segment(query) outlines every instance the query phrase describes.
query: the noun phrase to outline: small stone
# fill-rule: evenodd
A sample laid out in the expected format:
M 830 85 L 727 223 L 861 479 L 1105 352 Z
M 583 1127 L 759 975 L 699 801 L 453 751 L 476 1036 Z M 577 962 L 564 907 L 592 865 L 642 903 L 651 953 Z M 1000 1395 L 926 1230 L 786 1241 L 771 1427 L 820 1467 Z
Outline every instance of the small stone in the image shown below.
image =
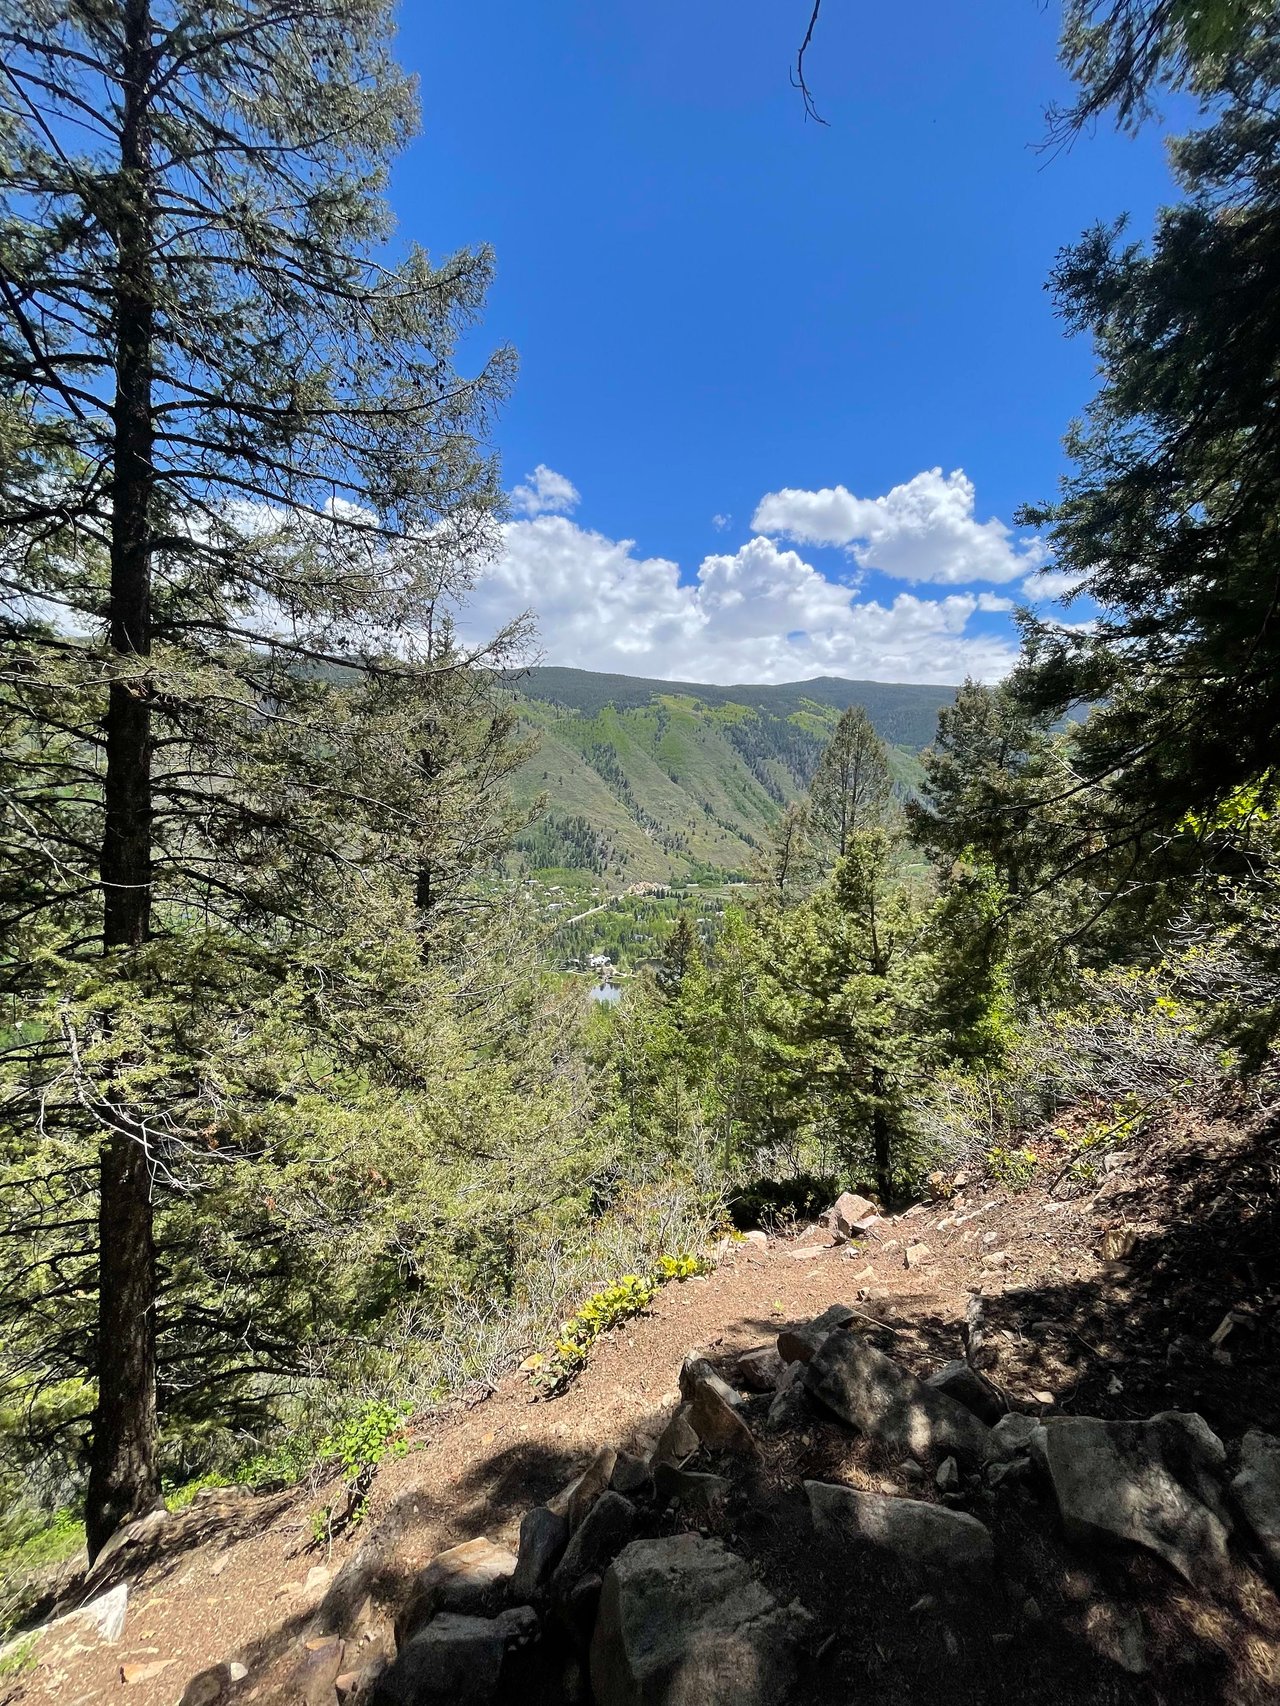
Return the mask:
M 709 1510 L 723 1503 L 730 1491 L 730 1483 L 724 1476 L 681 1469 L 671 1464 L 661 1464 L 655 1475 L 655 1494 L 660 1502 L 679 1502 L 690 1510 Z
M 920 1266 L 930 1259 L 931 1253 L 930 1249 L 925 1243 L 915 1243 L 907 1246 L 904 1252 L 904 1266 L 908 1269 Z
M 643 1458 L 627 1452 L 619 1452 L 610 1483 L 611 1489 L 619 1493 L 629 1495 L 643 1495 L 652 1489 L 652 1474 L 648 1464 Z
M 544 1506 L 536 1506 L 526 1513 L 521 1523 L 517 1564 L 510 1581 L 509 1592 L 512 1601 L 517 1604 L 528 1603 L 548 1579 L 569 1540 L 569 1520 Z
M 935 1475 L 935 1482 L 940 1491 L 945 1494 L 958 1492 L 961 1482 L 959 1467 L 954 1456 L 948 1456 L 939 1466 Z
M 332 1578 L 332 1571 L 324 1565 L 315 1565 L 309 1570 L 304 1582 L 304 1592 L 309 1594 L 323 1591 L 327 1588 Z
M 743 1241 L 757 1250 L 764 1251 L 768 1245 L 768 1236 L 761 1230 L 755 1229 L 745 1233 Z
M 822 1256 L 829 1246 L 817 1245 L 807 1245 L 789 1249 L 787 1253 L 792 1259 L 806 1261 Z
M 966 1362 L 957 1360 L 947 1364 L 927 1377 L 926 1383 L 963 1405 L 989 1426 L 994 1426 L 1007 1411 L 1008 1405 L 999 1390 L 979 1371 L 969 1366 Z
M 573 1536 L 550 1580 L 550 1594 L 563 1605 L 574 1585 L 584 1577 L 592 1574 L 600 1576 L 631 1538 L 635 1521 L 635 1509 L 620 1493 L 609 1491 L 601 1496 Z
M 699 1449 L 700 1440 L 690 1421 L 691 1405 L 681 1404 L 661 1433 L 654 1451 L 654 1463 L 683 1461 Z
M 786 1365 L 775 1346 L 767 1345 L 751 1349 L 738 1358 L 736 1373 L 740 1383 L 751 1391 L 763 1393 L 775 1391 Z
M 897 1472 L 901 1477 L 909 1481 L 921 1483 L 926 1479 L 926 1472 L 923 1466 L 913 1459 L 905 1459 L 896 1466 Z
M 777 1352 L 783 1363 L 808 1362 L 819 1349 L 831 1333 L 846 1327 L 855 1319 L 854 1312 L 845 1305 L 833 1304 L 820 1315 L 807 1322 L 783 1329 L 777 1340 Z
M 200 1671 L 190 1678 L 181 1696 L 179 1706 L 214 1706 L 221 1701 L 234 1682 L 228 1664 L 218 1664 Z
M 160 1675 L 174 1663 L 174 1659 L 163 1659 L 140 1663 L 125 1663 L 120 1666 L 120 1679 L 123 1684 L 132 1685 L 148 1681 Z
M 1004 1458 L 1029 1449 L 1032 1436 L 1040 1425 L 1036 1418 L 1017 1412 L 1009 1412 L 993 1424 L 991 1432 L 992 1457 Z
M 601 1493 L 608 1487 L 616 1461 L 617 1453 L 612 1448 L 602 1447 L 581 1474 L 547 1502 L 547 1508 L 568 1519 L 571 1531 L 577 1527 Z
M 758 1456 L 758 1447 L 750 1429 L 734 1407 L 720 1393 L 721 1382 L 715 1384 L 700 1376 L 693 1387 L 688 1419 L 699 1439 L 711 1449 Z

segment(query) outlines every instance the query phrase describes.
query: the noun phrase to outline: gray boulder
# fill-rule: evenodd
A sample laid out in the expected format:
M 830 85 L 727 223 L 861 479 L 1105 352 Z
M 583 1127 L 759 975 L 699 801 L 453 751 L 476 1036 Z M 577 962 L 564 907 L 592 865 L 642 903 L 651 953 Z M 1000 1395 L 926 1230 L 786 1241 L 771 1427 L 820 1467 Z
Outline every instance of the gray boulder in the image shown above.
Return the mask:
M 572 1537 L 564 1554 L 551 1577 L 550 1589 L 555 1601 L 565 1603 L 574 1584 L 590 1574 L 602 1575 L 606 1567 L 631 1538 L 635 1521 L 635 1510 L 629 1501 L 618 1492 L 608 1491 L 601 1496 Z
M 942 1585 L 959 1588 L 991 1582 L 994 1569 L 994 1550 L 990 1533 L 982 1523 L 968 1514 L 914 1499 L 868 1492 L 841 1485 L 806 1480 L 805 1487 L 818 1536 L 843 1548 L 859 1544 L 873 1548 L 913 1576 L 930 1578 Z
M 682 1399 L 693 1403 L 698 1389 L 709 1387 L 728 1405 L 735 1408 L 742 1403 L 742 1395 L 719 1375 L 711 1363 L 705 1358 L 690 1353 L 683 1361 L 679 1377 L 679 1387 Z
M 751 1391 L 762 1393 L 775 1391 L 782 1374 L 785 1364 L 774 1345 L 766 1345 L 751 1349 L 740 1356 L 736 1366 L 736 1372 L 740 1383 Z
M 1237 1508 L 1262 1551 L 1270 1574 L 1280 1586 L 1280 1439 L 1252 1430 L 1244 1436 L 1240 1451 L 1240 1470 L 1231 1482 L 1231 1489 Z
M 441 1610 L 480 1617 L 498 1609 L 518 1562 L 514 1554 L 483 1536 L 450 1548 L 434 1557 L 415 1580 L 394 1625 L 397 1648 Z
M 759 1452 L 750 1429 L 739 1413 L 736 1403 L 730 1403 L 722 1394 L 723 1381 L 698 1377 L 692 1384 L 688 1408 L 688 1420 L 701 1442 L 711 1449 L 753 1455 Z
M 1008 1405 L 1001 1393 L 987 1377 L 964 1361 L 958 1360 L 947 1364 L 926 1378 L 926 1384 L 940 1391 L 968 1409 L 989 1427 L 993 1427 L 1007 1413 Z
M 1124 1542 L 1155 1552 L 1192 1585 L 1212 1586 L 1221 1580 L 1227 1563 L 1227 1543 L 1231 1525 L 1216 1478 L 1226 1458 L 1223 1446 L 1199 1415 L 1167 1411 L 1146 1421 L 1114 1422 L 1088 1418 L 1061 1418 L 1036 1432 L 1031 1453 L 1050 1479 L 1067 1537 L 1082 1543 Z
M 552 1511 L 547 1506 L 537 1506 L 528 1511 L 521 1522 L 517 1565 L 510 1582 L 509 1593 L 514 1603 L 528 1603 L 546 1582 L 564 1550 L 569 1538 L 569 1525 L 567 1517 Z
M 779 1607 L 743 1561 L 715 1541 L 685 1534 L 632 1542 L 606 1574 L 591 1650 L 591 1679 L 597 1706 L 779 1706 L 790 1697 L 797 1679 L 799 1644 L 810 1623 L 800 1607 Z
M 1010 1458 L 1018 1453 L 1030 1450 L 1033 1438 L 1042 1426 L 1036 1417 L 1016 1412 L 1009 1412 L 992 1426 L 989 1456 L 997 1460 Z
M 617 1453 L 612 1447 L 602 1447 L 581 1474 L 547 1502 L 547 1507 L 556 1514 L 567 1518 L 571 1531 L 576 1529 L 598 1497 L 609 1485 L 617 1461 Z
M 705 1512 L 723 1503 L 730 1491 L 730 1482 L 724 1476 L 682 1469 L 670 1464 L 659 1465 L 655 1478 L 655 1489 L 658 1499 L 664 1502 L 678 1501 L 687 1509 Z
M 443 1612 L 408 1640 L 393 1663 L 378 1680 L 371 1696 L 372 1706 L 493 1706 L 515 1683 L 521 1661 L 538 1636 L 538 1621 L 534 1611 L 522 1606 L 490 1619 Z
M 653 1463 L 682 1461 L 698 1450 L 700 1439 L 690 1420 L 691 1406 L 683 1402 L 664 1427 L 656 1443 L 653 1454 Z
M 832 1305 L 820 1315 L 807 1322 L 786 1328 L 778 1336 L 776 1347 L 783 1363 L 809 1362 L 830 1334 L 848 1325 L 855 1317 L 853 1311 L 846 1306 L 838 1303 Z
M 882 1442 L 893 1454 L 917 1457 L 954 1455 L 962 1462 L 982 1461 L 990 1452 L 990 1429 L 968 1410 L 850 1332 L 830 1335 L 808 1365 L 806 1384 L 810 1395 L 856 1431 Z

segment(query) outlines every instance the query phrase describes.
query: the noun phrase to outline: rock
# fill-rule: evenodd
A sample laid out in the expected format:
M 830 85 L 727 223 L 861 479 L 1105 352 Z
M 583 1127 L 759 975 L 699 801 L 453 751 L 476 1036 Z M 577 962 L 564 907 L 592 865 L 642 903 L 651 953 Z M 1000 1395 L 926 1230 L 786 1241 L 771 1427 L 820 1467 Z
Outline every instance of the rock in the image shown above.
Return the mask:
M 303 1585 L 303 1590 L 308 1594 L 322 1593 L 328 1586 L 332 1578 L 332 1571 L 324 1565 L 315 1565 L 308 1572 Z
M 822 1256 L 829 1246 L 819 1245 L 808 1245 L 789 1249 L 787 1253 L 792 1259 L 801 1260 L 810 1260 Z
M 939 1466 L 935 1475 L 935 1483 L 943 1494 L 958 1492 L 961 1484 L 960 1472 L 954 1456 L 947 1456 Z
M 120 1681 L 126 1685 L 133 1685 L 152 1680 L 161 1674 L 175 1662 L 172 1658 L 141 1663 L 125 1663 L 120 1666 Z
M 920 1242 L 907 1245 L 904 1254 L 904 1267 L 909 1269 L 920 1266 L 930 1259 L 932 1253 L 928 1245 Z
M 878 1214 L 875 1205 L 864 1197 L 845 1191 L 822 1218 L 831 1233 L 846 1240 L 858 1234 L 863 1223 L 876 1219 Z
M 567 1591 L 562 1607 L 562 1618 L 581 1650 L 589 1645 L 597 1614 L 602 1588 L 602 1577 L 595 1572 L 578 1579 Z
M 1088 1608 L 1081 1622 L 1081 1631 L 1086 1642 L 1099 1654 L 1132 1675 L 1145 1674 L 1148 1669 L 1145 1632 L 1142 1617 L 1136 1607 L 1122 1607 L 1109 1602 L 1099 1602 Z
M 551 1499 L 547 1501 L 547 1508 L 567 1518 L 571 1531 L 576 1528 L 599 1496 L 608 1488 L 618 1454 L 612 1448 L 604 1447 L 599 1450 L 582 1473 Z
M 786 1365 L 775 1346 L 766 1345 L 751 1349 L 740 1356 L 736 1365 L 736 1372 L 739 1383 L 751 1391 L 761 1393 L 775 1391 Z
M 1041 1425 L 1035 1417 L 1010 1411 L 992 1426 L 990 1454 L 993 1458 L 1007 1458 L 1030 1448 L 1032 1437 Z
M 808 1322 L 786 1328 L 778 1335 L 777 1346 L 778 1353 L 784 1364 L 810 1361 L 831 1333 L 847 1326 L 855 1317 L 852 1310 L 841 1304 L 833 1304 L 820 1315 Z
M 852 1333 L 832 1334 L 809 1364 L 805 1382 L 811 1395 L 855 1430 L 880 1441 L 894 1453 L 919 1458 L 931 1454 L 954 1454 L 961 1462 L 980 1461 L 990 1452 L 990 1430 L 971 1412 L 939 1390 L 924 1383 L 900 1365 Z
M 808 1413 L 808 1401 L 804 1378 L 808 1364 L 798 1361 L 786 1366 L 767 1416 L 765 1427 L 768 1432 L 778 1432 L 794 1425 Z
M 767 1249 L 768 1243 L 768 1238 L 766 1233 L 758 1229 L 754 1229 L 744 1234 L 743 1242 L 760 1251 Z
M 610 1483 L 611 1490 L 622 1494 L 643 1496 L 652 1490 L 652 1474 L 646 1459 L 627 1452 L 619 1452 Z
M 724 1476 L 681 1469 L 671 1464 L 659 1465 L 655 1478 L 655 1492 L 659 1500 L 665 1502 L 678 1501 L 688 1509 L 706 1511 L 724 1502 L 730 1489 L 730 1482 Z
M 537 1617 L 527 1606 L 508 1610 L 492 1620 L 445 1612 L 438 1615 L 407 1642 L 392 1665 L 379 1677 L 370 1697 L 373 1706 L 494 1706 L 504 1696 L 522 1698 L 513 1685 L 522 1657 L 537 1639 L 539 1627 Z
M 127 1583 L 122 1582 L 77 1609 L 63 1614 L 45 1627 L 48 1632 L 65 1629 L 72 1624 L 87 1626 L 87 1632 L 107 1646 L 114 1645 L 120 1640 L 126 1621 L 129 1589 Z
M 780 1608 L 742 1560 L 715 1541 L 684 1533 L 670 1538 L 636 1540 L 615 1561 L 606 1576 L 591 1652 L 591 1678 L 597 1706 L 779 1706 L 790 1697 L 797 1679 L 800 1642 L 810 1621 L 799 1607 Z
M 230 1666 L 224 1663 L 209 1667 L 195 1674 L 188 1682 L 180 1698 L 179 1706 L 214 1706 L 226 1696 L 237 1679 L 232 1676 Z
M 521 1522 L 517 1564 L 509 1582 L 509 1596 L 515 1604 L 527 1604 L 544 1585 L 562 1554 L 569 1539 L 569 1520 L 545 1506 L 536 1506 L 527 1512 Z
M 733 1405 L 726 1401 L 719 1389 L 723 1382 L 713 1383 L 700 1376 L 693 1387 L 688 1419 L 699 1439 L 711 1449 L 758 1456 L 758 1447 L 750 1429 Z
M 1280 1586 L 1280 1439 L 1252 1430 L 1243 1437 L 1240 1450 L 1240 1470 L 1230 1484 L 1235 1503 L 1262 1552 L 1270 1575 Z
M 635 1521 L 635 1509 L 620 1493 L 610 1491 L 602 1495 L 572 1537 L 565 1552 L 550 1579 L 550 1593 L 561 1606 L 566 1602 L 573 1585 L 589 1574 L 601 1575 L 631 1538 Z
M 305 1645 L 287 1679 L 283 1691 L 284 1698 L 297 1706 L 333 1706 L 337 1676 L 341 1670 L 345 1647 L 344 1641 L 336 1635 L 314 1639 Z
M 805 1487 L 818 1536 L 841 1546 L 861 1542 L 886 1556 L 911 1575 L 939 1579 L 939 1584 L 959 1589 L 991 1581 L 994 1571 L 994 1548 L 989 1530 L 972 1515 L 915 1499 L 862 1491 L 841 1485 L 806 1480 Z
M 1066 1534 L 1077 1542 L 1122 1541 L 1153 1551 L 1194 1586 L 1220 1583 L 1226 1568 L 1230 1522 L 1214 1475 L 1226 1460 L 1222 1444 L 1198 1415 L 1167 1411 L 1144 1422 L 1112 1422 L 1088 1418 L 1063 1417 L 1037 1431 L 1032 1441 L 1032 1455 L 1050 1477 Z
M 967 1408 L 989 1427 L 994 1426 L 1008 1410 L 1007 1403 L 992 1382 L 965 1361 L 952 1361 L 926 1378 L 926 1384 L 937 1389 Z
M 517 1566 L 517 1556 L 482 1536 L 439 1553 L 416 1578 L 394 1624 L 397 1650 L 438 1612 L 447 1611 L 480 1617 L 497 1610 Z
M 682 1461 L 699 1449 L 700 1440 L 690 1421 L 691 1405 L 681 1404 L 661 1433 L 654 1450 L 654 1463 Z
M 721 1377 L 707 1359 L 691 1354 L 685 1358 L 680 1371 L 679 1386 L 681 1397 L 687 1402 L 692 1402 L 699 1386 L 710 1386 L 724 1402 L 732 1407 L 738 1407 L 742 1401 L 741 1395 Z

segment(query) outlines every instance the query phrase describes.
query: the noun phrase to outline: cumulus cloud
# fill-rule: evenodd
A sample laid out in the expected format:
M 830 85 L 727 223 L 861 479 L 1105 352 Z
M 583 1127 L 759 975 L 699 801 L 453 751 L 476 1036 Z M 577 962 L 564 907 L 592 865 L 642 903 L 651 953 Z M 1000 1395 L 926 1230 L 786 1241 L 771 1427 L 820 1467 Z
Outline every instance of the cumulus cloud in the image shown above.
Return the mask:
M 572 511 L 580 501 L 580 495 L 571 480 L 541 462 L 510 494 L 511 505 L 516 514 L 531 517 L 547 513 L 563 514 Z
M 1079 572 L 1053 569 L 1045 569 L 1027 577 L 1022 584 L 1022 592 L 1034 602 L 1056 601 L 1067 596 L 1080 587 L 1086 577 Z
M 1019 537 L 1000 519 L 977 520 L 974 483 L 959 468 L 945 477 L 937 466 L 875 498 L 859 498 L 843 485 L 815 490 L 787 488 L 764 495 L 751 522 L 757 532 L 803 544 L 844 547 L 859 565 L 908 582 L 960 585 L 974 581 L 1007 583 L 1042 567 L 1048 553 L 1038 537 Z
M 724 531 L 730 526 L 732 519 L 731 515 L 723 513 L 716 513 L 712 518 L 712 526 L 718 531 Z
M 506 524 L 501 552 L 482 572 L 462 614 L 464 631 L 478 639 L 528 609 L 536 616 L 543 661 L 595 670 L 718 683 L 769 683 L 826 675 L 893 681 L 955 683 L 967 676 L 996 680 L 1010 669 L 1016 655 L 1005 636 L 967 632 L 973 614 L 1008 604 L 989 594 L 960 590 L 935 599 L 902 592 L 890 602 L 858 599 L 855 589 L 827 578 L 795 551 L 759 534 L 734 551 L 705 556 L 694 581 L 682 583 L 678 564 L 666 558 L 638 556 L 634 540 L 613 540 L 559 515 L 544 514 Z

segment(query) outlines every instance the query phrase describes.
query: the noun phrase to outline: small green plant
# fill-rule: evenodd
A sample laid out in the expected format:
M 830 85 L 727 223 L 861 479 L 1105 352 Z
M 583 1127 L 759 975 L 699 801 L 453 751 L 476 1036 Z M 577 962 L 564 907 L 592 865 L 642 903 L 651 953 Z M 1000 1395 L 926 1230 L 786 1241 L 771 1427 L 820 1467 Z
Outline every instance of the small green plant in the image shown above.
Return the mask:
M 625 1275 L 613 1285 L 592 1295 L 570 1319 L 561 1324 L 560 1335 L 550 1353 L 533 1355 L 524 1366 L 540 1395 L 548 1398 L 562 1392 L 586 1364 L 592 1346 L 602 1333 L 647 1309 L 662 1284 L 686 1279 L 710 1272 L 714 1264 L 706 1257 L 683 1254 L 659 1257 L 649 1276 Z
M 315 1459 L 318 1465 L 336 1464 L 342 1476 L 346 1504 L 341 1506 L 336 1500 L 312 1515 L 312 1535 L 316 1544 L 329 1544 L 337 1532 L 359 1524 L 366 1514 L 368 1494 L 380 1463 L 388 1455 L 403 1456 L 408 1448 L 403 1429 L 408 1412 L 373 1399 L 320 1442 Z
M 992 1177 L 1015 1191 L 1025 1189 L 1033 1179 L 1037 1163 L 1037 1156 L 1031 1148 L 1020 1149 L 997 1145 L 987 1151 L 987 1163 Z

